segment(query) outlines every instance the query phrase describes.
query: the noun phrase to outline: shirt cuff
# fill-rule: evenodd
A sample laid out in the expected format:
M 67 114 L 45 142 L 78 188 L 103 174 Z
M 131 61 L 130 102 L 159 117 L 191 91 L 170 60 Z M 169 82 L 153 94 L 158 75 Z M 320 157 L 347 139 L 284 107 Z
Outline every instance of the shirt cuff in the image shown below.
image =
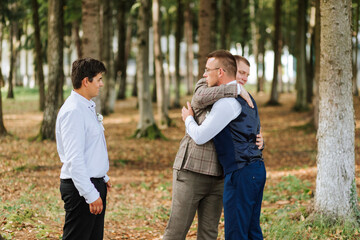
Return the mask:
M 84 196 L 84 197 L 86 201 L 86 203 L 90 204 L 97 200 L 100 196 L 99 192 L 98 192 L 95 187 L 91 192 L 85 195 Z
M 188 128 L 188 126 L 192 121 L 195 121 L 193 117 L 194 116 L 189 115 L 186 119 L 185 122 L 186 132 Z
M 110 180 L 109 176 L 106 174 L 105 173 L 104 182 L 106 183 Z

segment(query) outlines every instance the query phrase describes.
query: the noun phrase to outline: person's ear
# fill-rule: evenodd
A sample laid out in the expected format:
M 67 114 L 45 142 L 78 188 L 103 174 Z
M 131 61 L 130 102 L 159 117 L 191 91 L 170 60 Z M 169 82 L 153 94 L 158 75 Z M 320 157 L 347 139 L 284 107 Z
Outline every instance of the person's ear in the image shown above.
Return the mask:
M 82 84 L 84 87 L 87 87 L 89 83 L 88 78 L 89 77 L 85 77 L 84 79 L 83 77 Z

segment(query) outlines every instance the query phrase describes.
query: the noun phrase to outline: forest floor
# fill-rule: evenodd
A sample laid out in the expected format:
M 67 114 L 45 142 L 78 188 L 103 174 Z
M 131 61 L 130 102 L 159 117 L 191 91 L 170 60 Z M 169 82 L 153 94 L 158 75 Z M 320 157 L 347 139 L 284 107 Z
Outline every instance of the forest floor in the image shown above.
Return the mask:
M 110 161 L 110 169 L 109 173 L 113 186 L 108 195 L 108 204 L 106 212 L 105 233 L 104 239 L 161 239 L 170 213 L 172 185 L 172 164 L 185 130 L 180 109 L 170 109 L 170 116 L 174 123 L 172 127 L 161 130 L 168 140 L 131 139 L 130 136 L 135 132 L 138 120 L 135 97 L 122 101 L 117 101 L 115 112 L 104 118 L 104 123 Z M 62 228 L 64 220 L 64 212 L 59 190 L 59 176 L 61 164 L 57 154 L 55 141 L 34 142 L 27 140 L 38 133 L 42 119 L 42 113 L 37 110 L 37 101 L 19 98 L 15 100 L 3 99 L 5 127 L 13 135 L 0 139 L 0 234 L 7 239 L 61 239 Z M 265 239 L 314 239 L 312 233 L 314 227 L 308 225 L 302 228 L 284 227 L 300 225 L 309 214 L 315 188 L 317 143 L 315 130 L 308 124 L 312 119 L 312 112 L 293 112 L 292 108 L 295 102 L 295 94 L 283 93 L 280 97 L 281 106 L 273 107 L 264 106 L 269 97 L 265 94 L 253 94 L 259 107 L 263 135 L 266 143 L 264 154 L 267 171 L 267 180 L 265 188 L 261 222 Z M 360 99 L 356 97 L 354 101 L 356 120 L 356 172 L 358 192 L 360 191 Z M 353 239 L 342 237 L 343 228 L 329 233 L 322 239 Z M 195 220 L 186 239 L 196 239 L 197 220 Z M 224 239 L 224 221 L 222 216 L 219 228 L 219 239 Z M 359 230 L 351 235 L 356 239 L 360 238 Z M 192 97 L 186 97 L 181 100 L 184 105 Z M 279 235 L 278 231 L 283 231 L 284 235 Z M 282 220 L 288 221 L 282 225 Z

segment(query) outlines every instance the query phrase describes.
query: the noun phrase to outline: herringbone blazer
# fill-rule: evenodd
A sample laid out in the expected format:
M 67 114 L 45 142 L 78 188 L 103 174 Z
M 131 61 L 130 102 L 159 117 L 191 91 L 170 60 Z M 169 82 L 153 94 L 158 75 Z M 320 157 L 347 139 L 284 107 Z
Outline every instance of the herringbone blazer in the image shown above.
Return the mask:
M 203 174 L 215 176 L 221 176 L 223 172 L 222 168 L 217 159 L 217 156 L 214 145 L 212 140 L 202 145 L 197 145 L 187 133 L 180 142 L 180 146 L 176 156 L 173 168 L 178 170 L 183 169 Z M 205 78 L 198 81 L 195 87 L 194 94 L 191 103 L 192 109 L 193 107 L 195 121 L 199 124 L 203 122 L 207 115 L 210 111 L 213 103 L 222 98 L 227 97 L 237 97 L 237 84 L 216 86 L 212 87 L 208 87 Z

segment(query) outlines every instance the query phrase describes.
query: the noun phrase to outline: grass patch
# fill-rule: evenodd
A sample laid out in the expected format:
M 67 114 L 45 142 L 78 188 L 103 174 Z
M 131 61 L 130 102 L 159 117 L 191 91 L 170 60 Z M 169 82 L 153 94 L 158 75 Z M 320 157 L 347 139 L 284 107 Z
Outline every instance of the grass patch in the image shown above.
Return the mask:
M 321 216 L 311 217 L 307 218 L 309 214 L 305 207 L 298 204 L 296 204 L 280 209 L 264 210 L 261 217 L 261 223 L 265 239 L 299 240 L 308 239 L 344 239 L 353 240 L 360 238 L 360 231 L 359 224 L 352 222 L 333 222 L 328 220 Z
M 312 196 L 312 192 L 310 188 L 311 184 L 309 181 L 303 181 L 296 177 L 297 176 L 289 175 L 281 178 L 281 182 L 274 186 L 267 186 L 264 191 L 263 200 L 272 203 L 274 203 L 280 200 L 296 200 L 294 201 L 303 200 L 309 200 Z

